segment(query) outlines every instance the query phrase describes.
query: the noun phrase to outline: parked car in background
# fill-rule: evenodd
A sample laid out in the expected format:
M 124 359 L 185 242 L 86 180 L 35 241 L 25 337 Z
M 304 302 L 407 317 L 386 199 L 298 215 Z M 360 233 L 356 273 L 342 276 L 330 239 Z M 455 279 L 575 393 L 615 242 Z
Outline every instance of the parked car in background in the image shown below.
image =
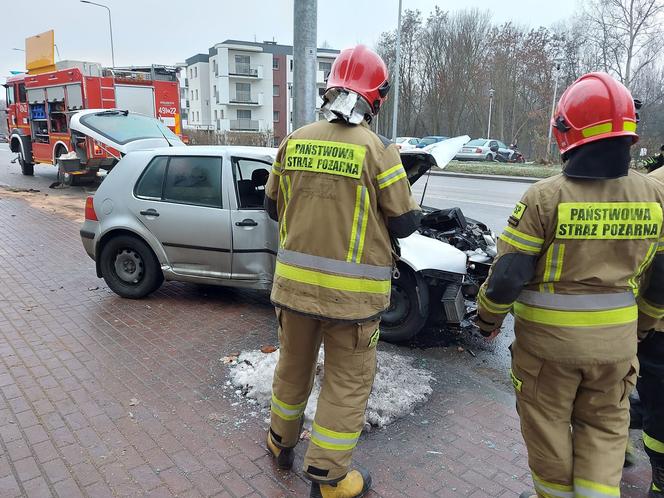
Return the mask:
M 419 143 L 417 144 L 417 148 L 423 148 L 429 145 L 440 142 L 449 138 L 450 137 L 442 136 L 427 136 L 420 139 L 419 138 Z
M 401 150 L 410 150 L 416 148 L 419 143 L 420 139 L 415 137 L 397 137 L 396 142 L 397 147 Z
M 480 139 L 482 138 L 472 140 L 463 146 L 461 150 L 455 155 L 455 160 L 466 161 L 495 161 L 498 153 L 502 154 L 506 157 L 510 155 L 512 151 L 501 141 L 492 139 Z

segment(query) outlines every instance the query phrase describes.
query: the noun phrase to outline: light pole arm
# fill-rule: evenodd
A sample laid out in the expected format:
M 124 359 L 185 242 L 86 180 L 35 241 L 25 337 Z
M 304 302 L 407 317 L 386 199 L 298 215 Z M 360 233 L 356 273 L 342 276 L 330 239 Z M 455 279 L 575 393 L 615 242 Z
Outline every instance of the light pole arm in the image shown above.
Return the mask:
M 83 3 L 98 6 L 106 9 L 108 13 L 109 20 L 110 40 L 111 44 L 112 60 L 112 66 L 115 67 L 114 52 L 113 32 L 112 25 L 112 21 L 111 10 L 108 6 L 88 0 L 79 0 Z

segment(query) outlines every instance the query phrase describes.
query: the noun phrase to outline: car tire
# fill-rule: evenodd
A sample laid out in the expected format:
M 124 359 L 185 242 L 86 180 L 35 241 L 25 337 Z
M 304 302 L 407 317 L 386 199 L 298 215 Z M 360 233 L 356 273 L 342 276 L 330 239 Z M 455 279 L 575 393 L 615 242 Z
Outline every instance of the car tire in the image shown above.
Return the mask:
M 26 176 L 34 176 L 34 163 L 30 163 L 24 158 L 23 154 L 20 150 L 18 153 L 18 162 L 21 168 L 22 174 Z
M 485 160 L 491 162 L 495 161 L 494 160 L 494 156 L 492 154 L 488 154 L 485 156 Z
M 405 265 L 399 264 L 399 278 L 392 278 L 392 284 L 389 308 L 383 314 L 380 327 L 382 340 L 393 343 L 402 342 L 410 339 L 419 333 L 426 323 L 429 315 L 429 290 L 427 284 L 421 276 Z
M 159 288 L 163 281 L 163 274 L 159 263 L 155 255 L 149 246 L 137 237 L 126 235 L 119 235 L 111 239 L 104 244 L 100 254 L 100 262 L 101 274 L 109 288 L 122 297 L 132 299 L 140 299 L 150 294 Z

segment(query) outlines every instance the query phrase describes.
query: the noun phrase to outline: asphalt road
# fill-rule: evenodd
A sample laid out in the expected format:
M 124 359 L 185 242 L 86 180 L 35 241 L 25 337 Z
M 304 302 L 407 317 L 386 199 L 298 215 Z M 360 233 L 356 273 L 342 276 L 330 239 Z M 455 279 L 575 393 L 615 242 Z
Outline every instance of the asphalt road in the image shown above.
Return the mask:
M 516 204 L 531 184 L 526 183 L 452 177 L 432 175 L 429 180 L 423 205 L 439 208 L 460 207 L 466 216 L 481 221 L 498 233 L 502 230 L 507 219 Z M 423 176 L 413 187 L 413 194 L 418 202 L 420 202 L 426 180 Z

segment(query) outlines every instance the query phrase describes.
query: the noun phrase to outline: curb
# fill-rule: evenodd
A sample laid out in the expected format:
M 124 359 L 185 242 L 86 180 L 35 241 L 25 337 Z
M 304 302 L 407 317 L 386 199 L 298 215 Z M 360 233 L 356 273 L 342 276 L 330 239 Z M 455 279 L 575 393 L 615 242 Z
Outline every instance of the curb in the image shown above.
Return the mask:
M 441 171 L 435 171 L 431 170 L 431 176 L 444 176 L 471 179 L 475 179 L 499 181 L 511 182 L 528 183 L 535 183 L 545 178 L 524 177 L 520 177 L 500 175 L 492 175 L 478 174 L 464 173 Z

